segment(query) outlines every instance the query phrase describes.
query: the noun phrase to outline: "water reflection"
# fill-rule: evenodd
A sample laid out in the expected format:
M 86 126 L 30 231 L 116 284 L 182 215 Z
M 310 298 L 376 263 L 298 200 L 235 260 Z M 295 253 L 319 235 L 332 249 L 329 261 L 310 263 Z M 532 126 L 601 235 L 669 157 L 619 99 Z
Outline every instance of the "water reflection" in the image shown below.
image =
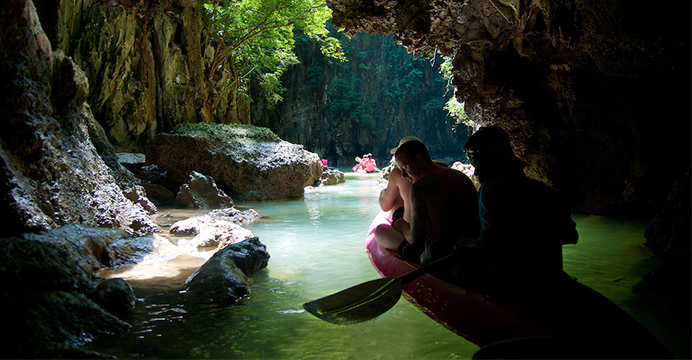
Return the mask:
M 236 204 L 239 209 L 254 208 L 265 218 L 248 227 L 266 246 L 271 256 L 268 267 L 251 278 L 251 293 L 236 306 L 189 311 L 182 304 L 180 291 L 185 280 L 212 253 L 183 250 L 163 242 L 158 249 L 167 255 L 153 256 L 139 268 L 126 269 L 115 275 L 129 279 L 140 300 L 132 317 L 133 330 L 119 338 L 91 345 L 97 350 L 123 358 L 279 358 L 361 359 L 365 358 L 470 359 L 478 347 L 437 324 L 406 301 L 399 301 L 394 308 L 376 319 L 352 326 L 339 326 L 324 322 L 303 311 L 302 304 L 379 276 L 372 267 L 365 251 L 365 235 L 371 220 L 379 211 L 376 200 L 379 192 L 376 175 L 349 175 L 345 184 L 308 189 L 304 200 Z M 575 216 L 580 234 L 579 245 L 564 247 L 565 270 L 613 300 L 654 332 L 666 345 L 689 351 L 689 332 L 674 325 L 674 318 L 657 304 L 646 304 L 631 293 L 630 287 L 657 264 L 642 245 L 645 223 L 616 221 L 597 217 Z M 166 210 L 157 221 L 164 229 L 175 221 L 203 214 L 207 211 Z M 176 251 L 181 252 L 170 261 Z

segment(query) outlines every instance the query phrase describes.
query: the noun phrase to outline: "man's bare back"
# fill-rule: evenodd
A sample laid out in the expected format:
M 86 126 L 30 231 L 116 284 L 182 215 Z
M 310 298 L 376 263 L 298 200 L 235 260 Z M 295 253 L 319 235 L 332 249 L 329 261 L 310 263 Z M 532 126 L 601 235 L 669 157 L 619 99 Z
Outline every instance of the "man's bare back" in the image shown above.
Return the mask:
M 469 178 L 458 170 L 433 166 L 426 175 L 412 186 L 412 208 L 415 213 L 412 217 L 412 221 L 418 222 L 411 228 L 425 230 L 425 234 L 415 234 L 413 239 L 417 241 L 431 239 L 454 239 L 468 234 L 475 235 L 478 231 L 478 216 L 477 193 L 473 184 Z

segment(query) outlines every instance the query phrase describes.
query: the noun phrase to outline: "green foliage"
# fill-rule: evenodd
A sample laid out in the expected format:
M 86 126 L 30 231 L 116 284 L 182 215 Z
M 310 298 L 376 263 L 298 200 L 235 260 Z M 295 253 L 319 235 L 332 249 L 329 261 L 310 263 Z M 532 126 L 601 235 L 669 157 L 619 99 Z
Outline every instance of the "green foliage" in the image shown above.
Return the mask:
M 462 124 L 468 127 L 476 127 L 476 124 L 470 119 L 468 117 L 465 112 L 465 103 L 458 101 L 454 95 L 445 104 L 444 108 L 455 121 L 455 129 L 458 125 Z M 447 90 L 452 89 L 454 93 L 456 90 L 451 84 L 452 78 L 453 62 L 453 58 L 445 58 L 445 60 L 440 67 L 440 72 L 447 80 Z
M 329 109 L 335 114 L 341 114 L 342 120 L 360 124 L 366 112 L 362 99 L 362 93 L 356 90 L 352 83 L 352 73 L 346 73 L 343 78 L 338 76 L 333 78 L 329 85 L 328 97 L 330 100 Z M 371 117 L 368 113 L 367 117 Z
M 270 108 L 281 100 L 281 93 L 286 90 L 281 86 L 280 77 L 288 66 L 298 63 L 294 50 L 294 31 L 298 30 L 313 39 L 320 41 L 322 45 L 322 53 L 338 60 L 344 60 L 344 55 L 339 41 L 330 35 L 326 27 L 327 22 L 331 19 L 332 13 L 323 0 L 204 0 L 203 5 L 206 20 L 214 31 L 213 35 L 217 38 L 218 44 L 207 76 L 211 79 L 217 71 L 221 71 L 221 64 L 230 59 L 233 67 L 232 72 L 235 78 L 234 89 L 240 95 L 247 95 L 249 75 L 257 77 L 266 93 Z

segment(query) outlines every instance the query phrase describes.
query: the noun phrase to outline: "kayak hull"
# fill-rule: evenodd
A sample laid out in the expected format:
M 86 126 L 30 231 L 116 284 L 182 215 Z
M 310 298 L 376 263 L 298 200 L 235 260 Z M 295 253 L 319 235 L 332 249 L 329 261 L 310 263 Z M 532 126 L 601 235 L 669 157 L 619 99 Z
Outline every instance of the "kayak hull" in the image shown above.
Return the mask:
M 599 356 L 606 357 L 665 358 L 671 354 L 639 323 L 616 305 L 596 291 L 574 280 L 567 280 L 559 293 L 548 290 L 539 292 L 531 291 L 514 296 L 524 305 L 519 306 L 507 300 L 471 291 L 429 274 L 424 274 L 403 286 L 403 296 L 425 314 L 448 329 L 480 346 L 486 346 L 518 339 L 580 339 L 581 351 L 585 348 L 584 339 L 600 350 Z M 419 265 L 396 257 L 396 252 L 380 246 L 374 239 L 374 231 L 380 224 L 391 224 L 391 213 L 382 211 L 372 222 L 366 238 L 366 248 L 371 262 L 381 277 L 397 277 L 417 269 Z M 606 344 L 613 353 L 603 353 Z
M 515 314 L 505 306 L 486 295 L 468 291 L 456 285 L 449 283 L 429 274 L 425 274 L 410 282 L 403 285 L 404 297 L 428 316 L 448 329 L 469 340 L 479 345 L 488 344 L 498 341 L 517 337 L 550 335 L 547 331 Z M 391 216 L 389 212 L 381 212 L 374 220 L 368 232 L 366 248 L 371 262 L 375 268 L 382 277 L 395 277 L 408 273 L 420 267 L 416 264 L 397 258 L 396 252 L 380 246 L 374 239 L 374 230 L 378 225 L 391 223 Z

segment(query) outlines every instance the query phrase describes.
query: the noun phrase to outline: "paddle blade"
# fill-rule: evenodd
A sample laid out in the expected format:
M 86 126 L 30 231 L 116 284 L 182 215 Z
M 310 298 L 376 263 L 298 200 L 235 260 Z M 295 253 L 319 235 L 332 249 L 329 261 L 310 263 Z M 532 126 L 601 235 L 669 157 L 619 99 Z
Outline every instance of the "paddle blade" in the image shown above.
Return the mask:
M 402 283 L 400 278 L 384 278 L 370 281 L 360 284 L 331 295 L 303 304 L 304 308 L 309 312 L 321 319 L 334 324 L 343 325 L 353 324 L 372 319 L 382 314 L 387 311 L 397 303 L 402 293 Z

